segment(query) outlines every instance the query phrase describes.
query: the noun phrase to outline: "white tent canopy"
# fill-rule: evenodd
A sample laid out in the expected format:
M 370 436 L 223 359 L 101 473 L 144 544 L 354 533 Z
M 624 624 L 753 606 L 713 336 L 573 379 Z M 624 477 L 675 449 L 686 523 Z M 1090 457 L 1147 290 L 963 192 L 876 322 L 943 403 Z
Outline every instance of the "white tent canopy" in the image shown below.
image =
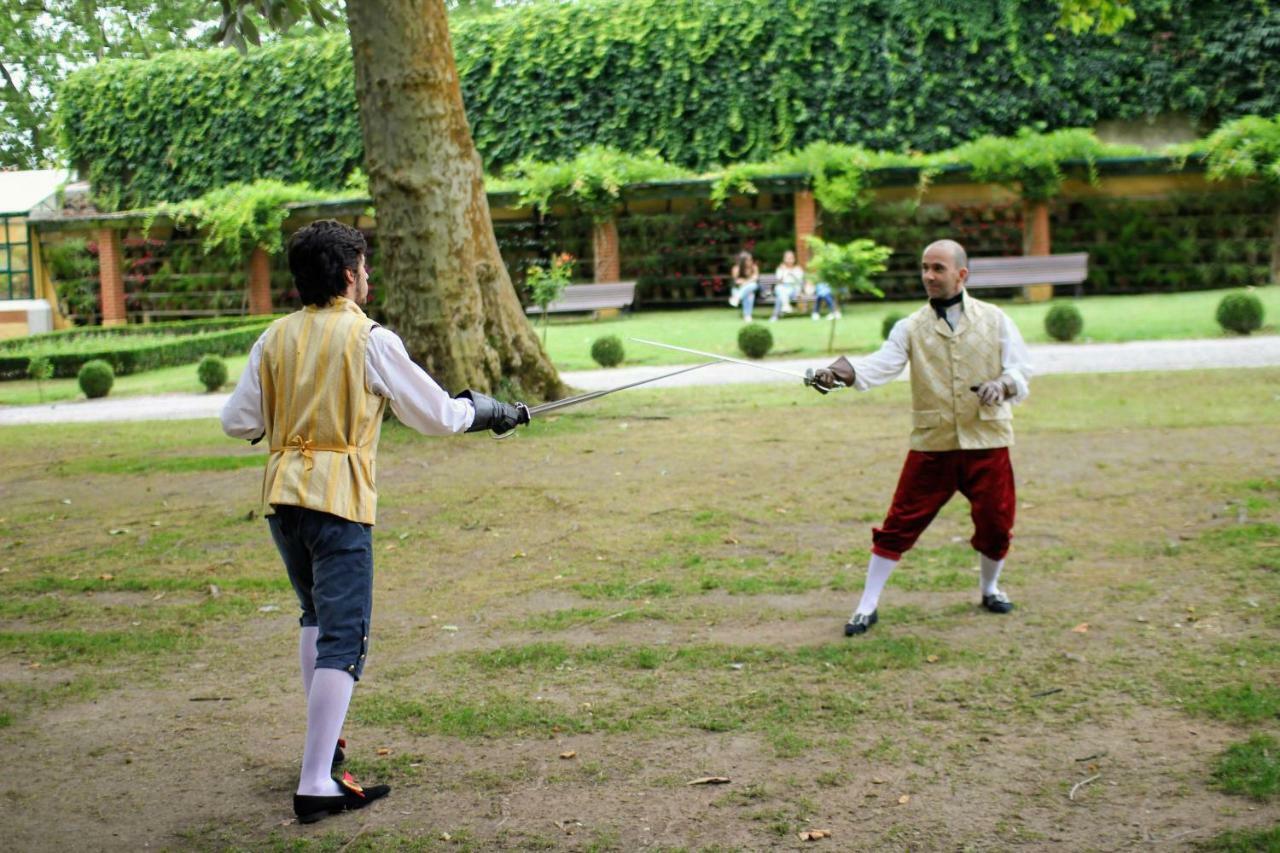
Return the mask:
M 46 170 L 12 171 L 0 171 L 0 214 L 25 214 L 50 197 L 69 179 L 69 172 L 64 169 L 48 169 Z

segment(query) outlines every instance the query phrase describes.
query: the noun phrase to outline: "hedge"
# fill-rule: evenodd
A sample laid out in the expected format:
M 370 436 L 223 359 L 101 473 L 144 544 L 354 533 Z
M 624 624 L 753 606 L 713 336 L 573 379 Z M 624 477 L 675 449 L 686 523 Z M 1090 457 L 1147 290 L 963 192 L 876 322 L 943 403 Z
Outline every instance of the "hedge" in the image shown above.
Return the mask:
M 585 0 L 571 4 L 537 4 L 455 24 L 454 43 L 468 114 L 478 148 L 491 172 L 526 156 L 545 161 L 567 159 L 592 142 L 635 153 L 652 150 L 671 163 L 696 169 L 771 156 L 819 140 L 858 143 L 874 149 L 935 151 L 987 134 L 1012 135 L 1023 125 L 1048 130 L 1180 111 L 1210 127 L 1231 116 L 1280 113 L 1280 15 L 1258 1 L 1135 0 L 1136 19 L 1114 36 L 1079 35 L 1055 29 L 1056 5 L 1025 0 L 859 0 L 746 0 L 732 5 L 711 0 Z M 71 76 L 60 92 L 60 125 L 68 157 L 87 174 L 107 205 L 132 207 L 193 197 L 224 184 L 267 177 L 336 190 L 362 159 L 349 45 L 344 34 L 284 42 L 241 56 L 231 51 L 168 54 L 149 61 L 104 62 Z
M 166 335 L 183 336 L 237 329 L 249 326 L 263 328 L 275 317 L 254 316 L 233 316 L 143 324 L 125 324 L 113 326 L 82 326 L 21 337 L 0 340 L 0 353 L 34 349 L 44 350 L 58 347 L 65 343 L 90 338 Z
M 176 335 L 161 341 L 151 340 L 133 347 L 109 347 L 58 352 L 0 353 L 0 380 L 25 379 L 30 359 L 43 353 L 53 367 L 55 377 L 75 377 L 84 363 L 96 359 L 109 362 L 117 375 L 122 375 L 195 362 L 208 353 L 225 356 L 240 355 L 248 351 L 265 328 L 266 323 L 260 322 L 206 334 Z

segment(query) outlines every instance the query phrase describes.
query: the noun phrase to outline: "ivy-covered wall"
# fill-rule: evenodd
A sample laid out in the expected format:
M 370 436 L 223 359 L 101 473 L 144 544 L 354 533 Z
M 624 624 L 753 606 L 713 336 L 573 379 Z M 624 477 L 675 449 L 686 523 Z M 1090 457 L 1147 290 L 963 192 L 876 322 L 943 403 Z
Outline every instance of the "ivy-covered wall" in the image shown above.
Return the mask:
M 859 143 L 870 148 L 939 150 L 986 133 L 1010 135 L 1023 125 L 1055 128 L 1184 111 L 1207 127 L 1236 115 L 1280 113 L 1280 11 L 1266 0 L 1134 0 L 1137 18 L 1114 37 L 1073 35 L 1053 28 L 1056 6 L 1032 0 L 747 0 L 586 0 L 570 4 L 542 4 L 457 24 L 454 42 L 468 113 L 479 150 L 491 172 L 524 157 L 563 160 L 592 142 L 634 152 L 653 150 L 669 161 L 696 168 L 770 156 L 818 140 Z M 230 51 L 172 54 L 146 62 L 103 63 L 71 77 L 60 94 L 65 149 L 111 205 L 134 207 L 195 196 L 227 183 L 267 177 L 338 188 L 363 157 L 346 36 L 335 35 L 317 40 L 289 41 L 241 56 Z

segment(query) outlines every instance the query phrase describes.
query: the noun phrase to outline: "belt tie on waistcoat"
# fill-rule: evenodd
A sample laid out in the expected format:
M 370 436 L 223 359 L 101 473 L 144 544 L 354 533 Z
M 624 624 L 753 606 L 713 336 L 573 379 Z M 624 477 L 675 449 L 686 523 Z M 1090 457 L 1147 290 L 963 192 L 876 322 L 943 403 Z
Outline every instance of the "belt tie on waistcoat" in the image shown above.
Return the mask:
M 357 448 L 350 446 L 320 446 L 312 439 L 305 439 L 300 435 L 294 435 L 283 447 L 273 448 L 273 452 L 280 452 L 291 451 L 301 453 L 304 458 L 306 471 L 312 470 L 314 465 L 314 451 L 323 451 L 343 453 L 353 453 Z

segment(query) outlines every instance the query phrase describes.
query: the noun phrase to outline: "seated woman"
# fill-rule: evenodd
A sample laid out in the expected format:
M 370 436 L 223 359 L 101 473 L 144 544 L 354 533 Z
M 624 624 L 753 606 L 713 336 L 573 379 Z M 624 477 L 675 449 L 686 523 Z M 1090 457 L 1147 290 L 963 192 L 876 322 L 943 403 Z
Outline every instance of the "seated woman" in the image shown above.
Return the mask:
M 805 281 L 805 273 L 803 269 L 797 262 L 795 252 L 788 249 L 784 254 L 783 259 L 776 271 L 777 281 L 774 287 L 774 309 L 770 321 L 776 321 L 781 315 L 792 313 L 791 299 L 801 294 Z
M 731 306 L 737 307 L 741 302 L 742 308 L 742 318 L 744 322 L 751 321 L 758 285 L 759 270 L 750 252 L 744 250 L 736 256 L 731 272 L 733 287 L 729 301 Z

